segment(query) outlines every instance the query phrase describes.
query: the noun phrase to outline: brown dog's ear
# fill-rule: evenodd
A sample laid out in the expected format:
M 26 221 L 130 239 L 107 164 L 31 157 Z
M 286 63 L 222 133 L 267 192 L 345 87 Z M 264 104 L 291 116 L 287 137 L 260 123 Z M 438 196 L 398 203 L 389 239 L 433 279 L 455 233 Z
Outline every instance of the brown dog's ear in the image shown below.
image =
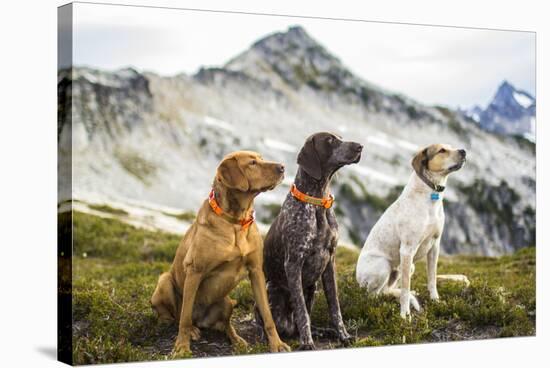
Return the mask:
M 220 180 L 226 187 L 239 190 L 245 192 L 249 190 L 249 185 L 248 181 L 246 177 L 239 166 L 236 158 L 232 157 L 222 161 L 218 168 L 218 175 L 217 175 Z
M 306 141 L 304 145 L 300 151 L 297 158 L 297 162 L 306 172 L 308 174 L 317 180 L 321 179 L 322 171 L 320 159 L 317 151 L 315 147 L 314 137 L 310 136 Z
M 420 174 L 427 167 L 428 155 L 427 157 L 428 149 L 426 148 L 417 153 L 412 160 L 411 164 L 416 173 Z

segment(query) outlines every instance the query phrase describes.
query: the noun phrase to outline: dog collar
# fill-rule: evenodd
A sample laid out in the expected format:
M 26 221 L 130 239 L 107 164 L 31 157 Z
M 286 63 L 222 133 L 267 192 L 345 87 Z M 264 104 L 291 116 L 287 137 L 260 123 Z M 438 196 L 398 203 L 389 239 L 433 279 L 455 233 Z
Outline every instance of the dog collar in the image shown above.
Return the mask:
M 435 192 L 439 193 L 444 191 L 445 190 L 445 186 L 443 186 L 435 184 L 428 179 L 423 173 L 417 173 L 418 177 Z
M 331 194 L 324 198 L 319 198 L 310 196 L 298 190 L 295 184 L 293 184 L 290 192 L 294 198 L 302 202 L 303 202 L 323 207 L 327 209 L 331 208 L 334 201 L 334 196 Z
M 212 209 L 217 215 L 222 217 L 231 223 L 236 224 L 240 224 L 243 230 L 248 228 L 255 220 L 255 213 L 256 212 L 252 211 L 251 216 L 247 219 L 240 219 L 230 215 L 225 212 L 218 204 L 216 200 L 215 195 L 214 189 L 212 189 L 209 195 L 208 200 L 209 204 Z
M 430 196 L 430 198 L 432 201 L 436 201 L 440 199 L 440 193 L 438 192 L 432 192 Z

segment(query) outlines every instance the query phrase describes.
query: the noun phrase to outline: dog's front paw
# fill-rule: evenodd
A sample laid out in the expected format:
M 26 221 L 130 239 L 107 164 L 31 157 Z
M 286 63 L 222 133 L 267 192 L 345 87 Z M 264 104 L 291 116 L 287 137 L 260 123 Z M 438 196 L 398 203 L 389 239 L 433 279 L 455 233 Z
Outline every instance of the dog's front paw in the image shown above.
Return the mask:
M 404 304 L 401 304 L 400 313 L 401 318 L 409 322 L 411 321 L 411 317 L 410 304 L 408 303 Z
M 291 351 L 291 349 L 287 344 L 280 340 L 279 341 L 272 343 L 270 343 L 270 350 L 272 353 L 279 352 L 287 352 Z
M 172 351 L 172 357 L 175 358 L 181 358 L 188 357 L 192 356 L 192 352 L 191 352 L 189 339 L 185 339 L 178 337 L 176 340 L 175 345 Z
M 356 338 L 350 335 L 345 331 L 344 332 L 340 334 L 339 339 L 343 346 L 347 347 L 354 343 Z
M 312 350 L 316 350 L 316 348 L 313 342 L 309 342 L 311 343 L 301 343 L 298 348 L 297 350 L 303 351 Z
M 410 321 L 411 317 L 410 316 L 411 312 L 410 309 L 412 303 L 414 308 L 415 301 L 417 303 L 418 303 L 415 296 L 408 290 L 401 289 L 400 302 L 400 314 L 403 319 L 408 320 Z
M 435 302 L 439 301 L 440 298 L 437 290 L 431 290 L 430 293 L 430 299 L 433 301 L 437 301 Z
M 315 344 L 311 343 L 307 344 L 301 344 L 299 345 L 297 350 L 315 350 Z

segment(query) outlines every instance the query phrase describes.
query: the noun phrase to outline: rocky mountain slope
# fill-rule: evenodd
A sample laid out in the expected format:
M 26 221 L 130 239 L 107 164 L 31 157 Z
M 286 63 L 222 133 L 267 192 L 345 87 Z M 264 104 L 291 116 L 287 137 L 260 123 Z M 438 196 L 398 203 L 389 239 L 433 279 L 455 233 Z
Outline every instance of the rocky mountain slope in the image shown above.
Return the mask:
M 513 135 L 518 135 L 526 138 L 534 142 L 535 138 L 536 102 L 535 98 L 525 91 L 519 90 L 505 80 L 499 87 L 493 99 L 485 109 L 475 106 L 465 113 L 481 125 L 483 129 L 500 134 Z
M 343 168 L 333 182 L 342 240 L 361 246 L 371 227 L 411 174 L 410 160 L 419 147 L 436 142 L 445 142 L 468 150 L 468 161 L 465 168 L 451 178 L 446 193 L 447 225 L 442 246 L 446 253 L 502 254 L 535 243 L 535 152 L 533 144 L 523 139 L 492 134 L 482 129 L 462 113 L 440 106 L 425 106 L 405 96 L 382 89 L 356 76 L 337 58 L 298 26 L 287 31 L 266 36 L 222 67 L 202 69 L 194 75 L 163 76 L 126 69 L 111 72 L 82 67 L 61 71 L 59 77 L 60 101 L 73 101 L 60 106 L 58 137 L 61 148 L 72 140 L 73 197 L 82 201 L 96 203 L 125 203 L 137 209 L 154 208 L 158 213 L 189 221 L 209 191 L 217 163 L 228 152 L 239 149 L 249 149 L 261 152 L 266 158 L 287 163 L 287 178 L 276 190 L 260 195 L 256 203 L 259 221 L 267 226 L 277 211 L 292 182 L 296 167 L 296 155 L 305 138 L 313 132 L 326 130 L 363 143 L 366 147 L 360 164 Z M 60 163 L 71 159 L 69 150 L 60 149 Z M 66 117 L 72 115 L 72 128 Z

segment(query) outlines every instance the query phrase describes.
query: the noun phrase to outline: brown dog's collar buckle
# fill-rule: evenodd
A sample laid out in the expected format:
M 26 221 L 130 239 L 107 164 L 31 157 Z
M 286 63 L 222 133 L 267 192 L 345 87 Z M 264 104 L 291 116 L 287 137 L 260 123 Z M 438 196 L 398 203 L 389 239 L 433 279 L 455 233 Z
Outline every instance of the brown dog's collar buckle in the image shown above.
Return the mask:
M 240 224 L 241 224 L 243 230 L 247 229 L 255 220 L 255 211 L 252 211 L 251 216 L 247 219 L 240 220 Z

